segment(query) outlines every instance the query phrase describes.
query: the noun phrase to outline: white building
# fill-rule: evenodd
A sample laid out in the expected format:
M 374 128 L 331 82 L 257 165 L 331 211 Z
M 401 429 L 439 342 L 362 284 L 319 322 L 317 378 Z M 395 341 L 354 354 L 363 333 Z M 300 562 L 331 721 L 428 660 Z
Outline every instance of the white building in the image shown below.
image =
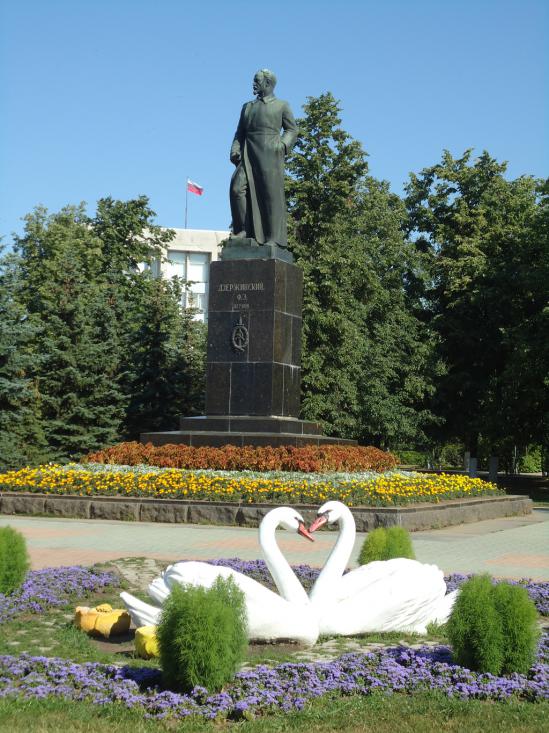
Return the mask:
M 188 284 L 187 290 L 183 297 L 183 307 L 193 308 L 197 309 L 196 320 L 207 321 L 208 288 L 209 284 L 209 268 L 210 262 L 218 260 L 220 251 L 220 243 L 230 235 L 229 231 L 198 230 L 188 229 L 174 229 L 176 236 L 169 245 L 166 255 L 167 261 L 157 264 L 156 273 L 168 278 L 177 276 L 186 280 Z

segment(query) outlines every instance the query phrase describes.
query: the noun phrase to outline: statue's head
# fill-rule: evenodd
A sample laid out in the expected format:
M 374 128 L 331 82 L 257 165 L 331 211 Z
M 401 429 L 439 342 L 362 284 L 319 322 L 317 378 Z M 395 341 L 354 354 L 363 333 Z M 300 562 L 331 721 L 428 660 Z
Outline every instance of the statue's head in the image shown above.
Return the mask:
M 277 81 L 274 73 L 267 69 L 262 69 L 257 71 L 254 77 L 253 84 L 253 93 L 259 97 L 263 97 L 273 93 Z

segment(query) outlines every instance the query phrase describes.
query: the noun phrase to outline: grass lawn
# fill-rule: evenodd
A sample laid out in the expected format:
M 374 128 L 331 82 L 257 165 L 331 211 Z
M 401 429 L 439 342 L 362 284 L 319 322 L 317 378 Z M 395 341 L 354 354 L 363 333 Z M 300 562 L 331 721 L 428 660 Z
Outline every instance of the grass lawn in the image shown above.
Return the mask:
M 28 701 L 0 701 L 0 730 L 39 733 L 57 733 L 63 729 L 76 732 L 105 733 L 115 730 L 119 733 L 146 733 L 154 731 L 203 731 L 212 733 L 222 730 L 242 731 L 246 733 L 289 731 L 344 731 L 351 733 L 370 731 L 377 733 L 438 733 L 442 731 L 465 733 L 500 731 L 519 733 L 546 733 L 549 716 L 549 703 L 534 703 L 461 701 L 434 694 L 425 694 L 410 696 L 397 694 L 387 697 L 378 695 L 341 697 L 331 698 L 327 696 L 310 703 L 302 711 L 283 714 L 279 713 L 249 721 L 238 722 L 189 720 L 183 721 L 158 721 L 146 720 L 139 714 L 115 705 L 100 707 L 82 703 L 76 704 L 59 700 Z

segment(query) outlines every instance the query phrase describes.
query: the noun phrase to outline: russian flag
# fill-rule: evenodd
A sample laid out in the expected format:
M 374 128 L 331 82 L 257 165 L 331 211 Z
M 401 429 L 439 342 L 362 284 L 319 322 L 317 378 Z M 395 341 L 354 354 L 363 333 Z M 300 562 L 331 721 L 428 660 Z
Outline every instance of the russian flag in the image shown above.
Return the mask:
M 187 180 L 187 191 L 191 192 L 198 195 L 202 195 L 204 191 L 203 187 L 202 187 L 196 183 L 188 179 Z

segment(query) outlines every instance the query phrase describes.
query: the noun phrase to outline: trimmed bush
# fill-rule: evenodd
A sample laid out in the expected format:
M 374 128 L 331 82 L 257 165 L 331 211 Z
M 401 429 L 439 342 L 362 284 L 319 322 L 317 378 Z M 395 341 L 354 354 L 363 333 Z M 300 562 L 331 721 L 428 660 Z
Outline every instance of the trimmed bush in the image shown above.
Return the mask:
M 364 565 L 370 562 L 387 559 L 385 557 L 387 542 L 387 534 L 386 529 L 381 527 L 373 530 L 367 534 L 360 551 L 358 561 L 360 565 Z
M 498 583 L 492 590 L 494 604 L 502 625 L 503 639 L 503 657 L 501 673 L 508 674 L 516 672 L 526 674 L 534 663 L 540 631 L 537 625 L 537 611 L 525 588 L 507 583 Z
M 383 528 L 377 528 L 369 532 L 362 546 L 359 556 L 358 561 L 361 566 L 373 561 L 386 560 L 396 558 L 404 558 L 415 559 L 415 554 L 413 550 L 410 534 L 407 530 L 401 527 L 394 526 L 387 529 Z
M 0 529 L 0 593 L 7 595 L 18 589 L 23 583 L 30 568 L 30 562 L 26 546 L 26 541 L 22 535 L 11 527 L 7 526 Z
M 410 534 L 405 528 L 397 526 L 392 526 L 386 530 L 387 534 L 386 555 L 384 559 L 401 558 L 415 559 L 415 554 L 412 546 L 412 542 Z
M 504 639 L 501 618 L 494 603 L 494 587 L 488 574 L 473 577 L 462 585 L 447 625 L 447 631 L 455 659 L 458 664 L 475 671 L 489 672 L 495 675 L 499 674 L 502 668 L 504 659 Z
M 186 692 L 198 685 L 212 691 L 218 691 L 233 677 L 243 658 L 247 643 L 245 602 L 243 594 L 232 579 L 218 578 L 211 588 L 174 586 L 165 604 L 156 633 L 159 649 L 161 665 L 166 685 L 172 689 Z

